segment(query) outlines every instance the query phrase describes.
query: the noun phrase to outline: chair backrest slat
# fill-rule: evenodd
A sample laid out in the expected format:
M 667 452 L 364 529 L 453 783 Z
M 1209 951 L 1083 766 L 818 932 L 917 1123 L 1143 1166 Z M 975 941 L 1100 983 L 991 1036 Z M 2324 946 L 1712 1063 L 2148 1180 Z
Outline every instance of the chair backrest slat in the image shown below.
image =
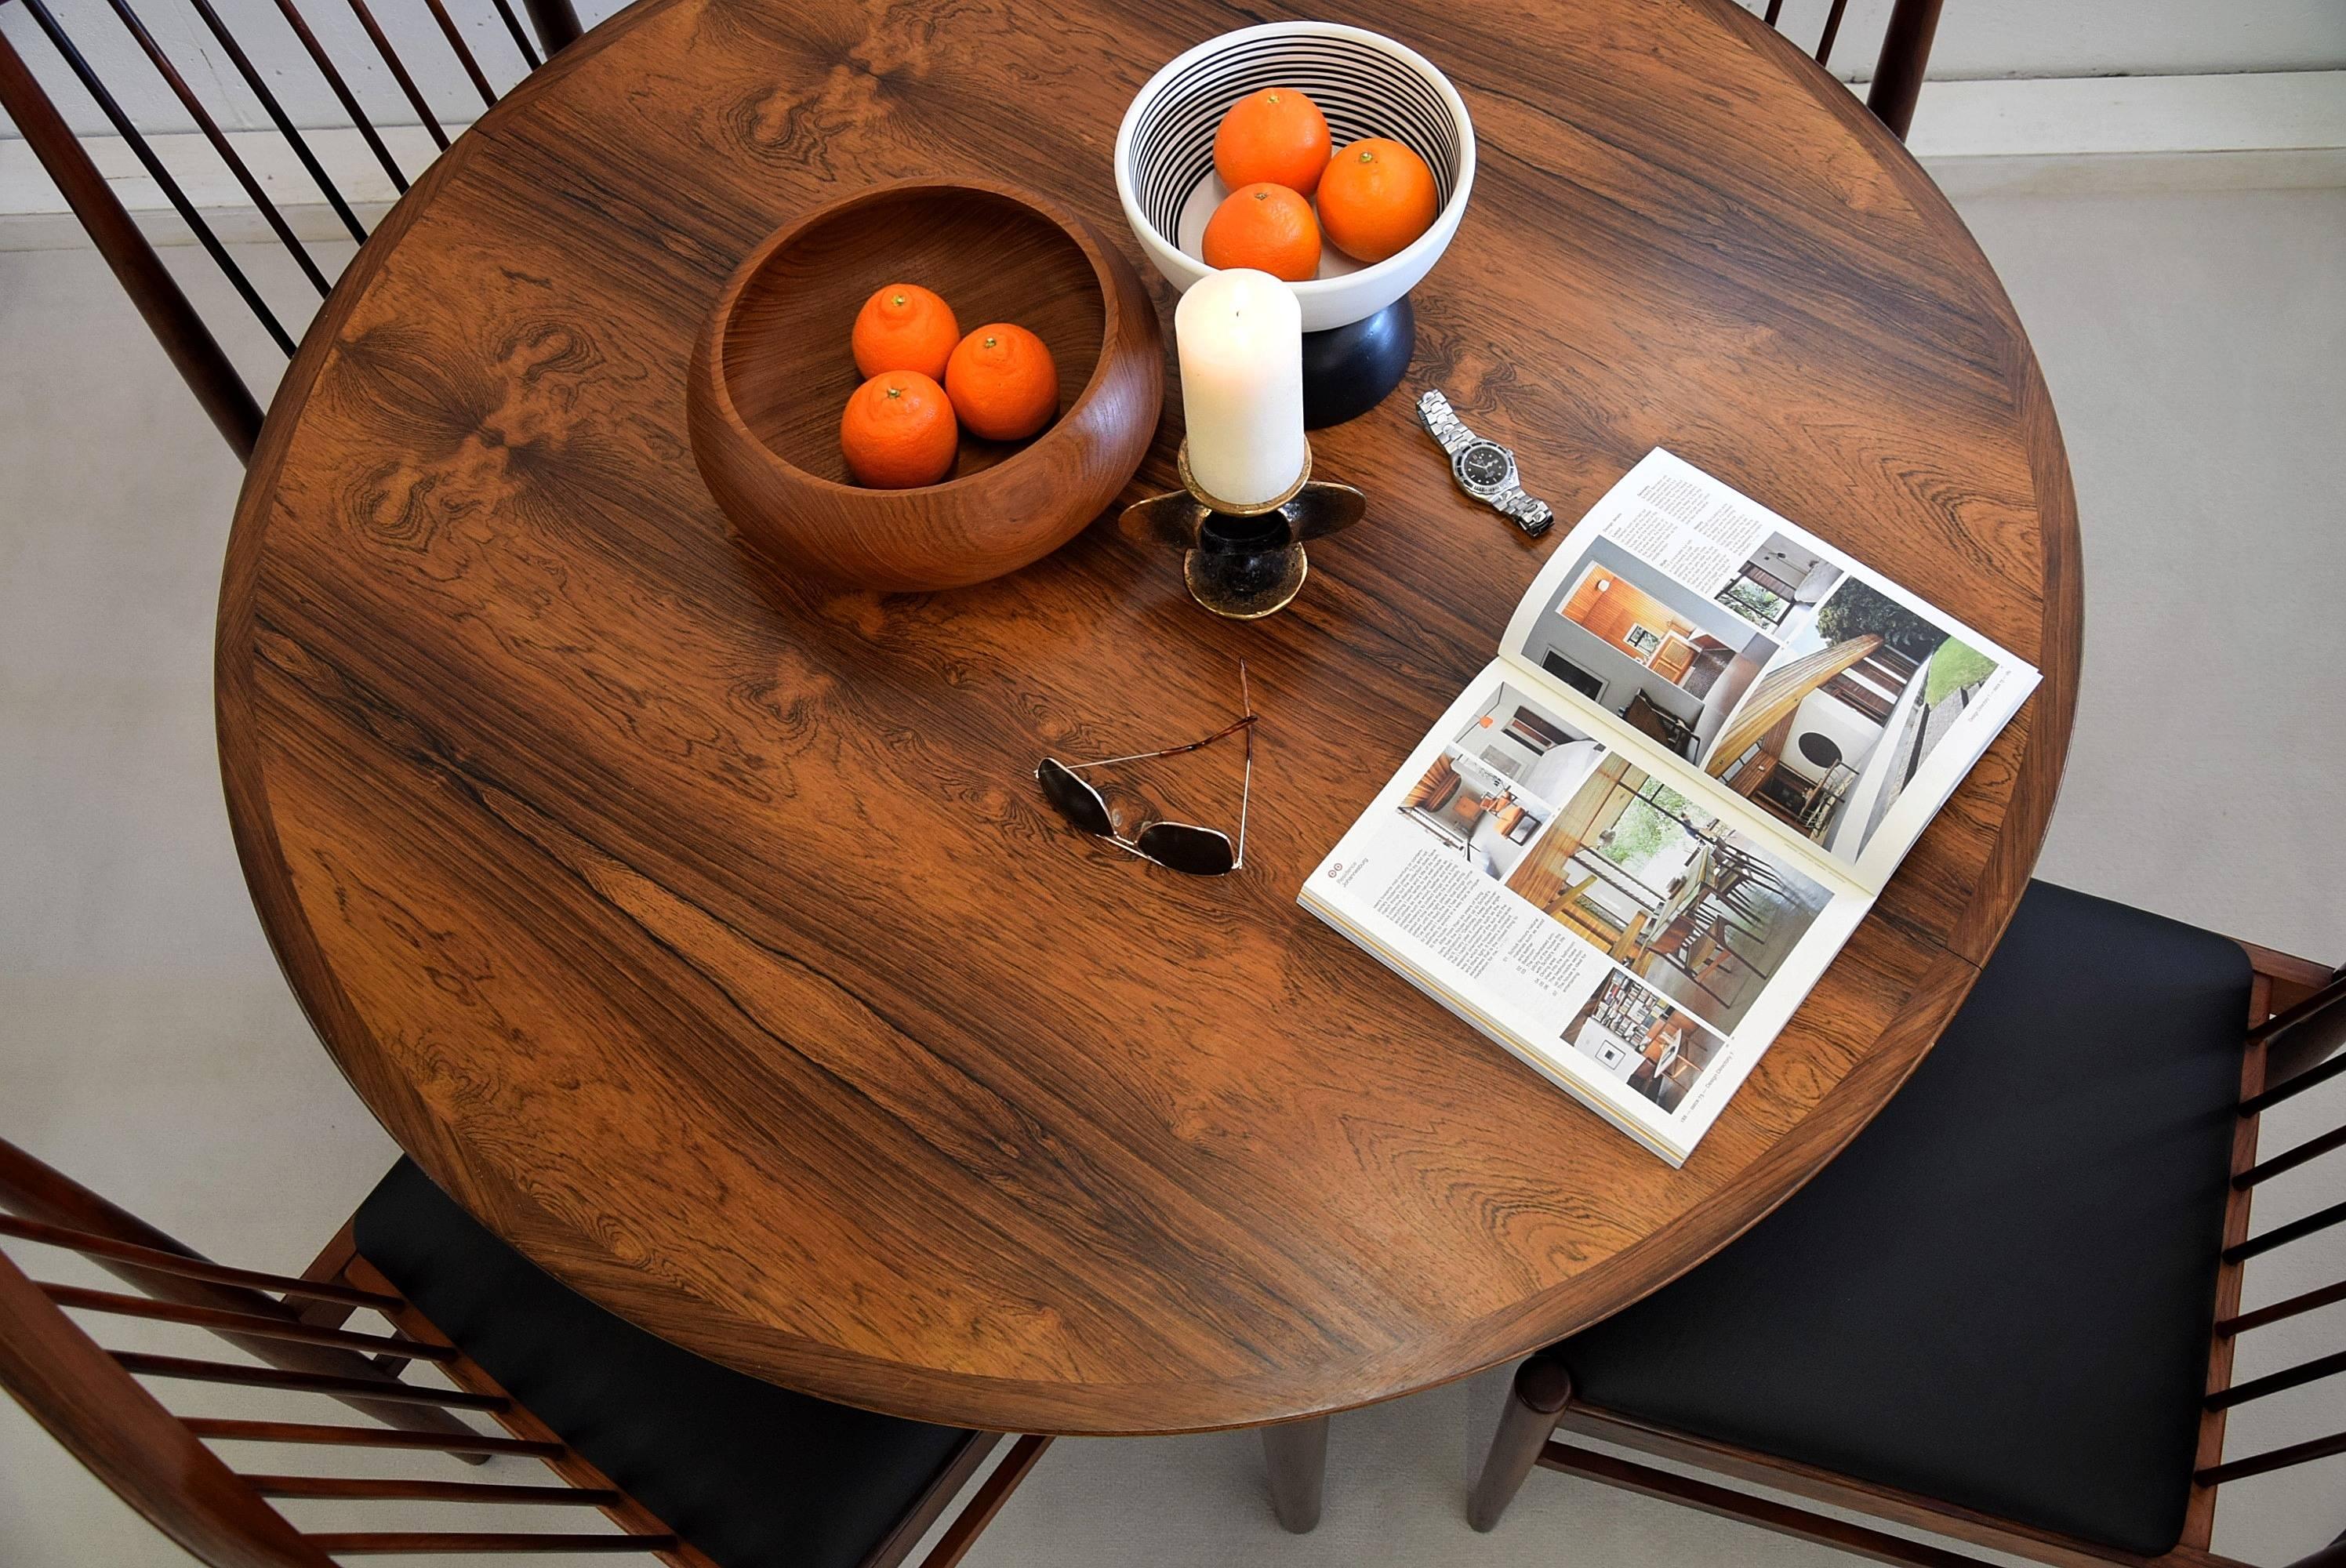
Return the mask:
M 2336 1434 L 2288 1446 L 2202 1469 L 2195 1474 L 2196 1482 L 2204 1487 L 2213 1488 L 2227 1481 L 2264 1473 L 2346 1453 L 2346 1431 Z M 2295 1568 L 2315 1568 L 2326 1559 L 2319 1555 L 2300 1561 Z
M 294 350 L 291 337 L 175 179 L 43 0 L 22 0 L 43 32 L 184 222 L 281 349 L 290 355 Z
M 1943 0 L 1893 0 L 1883 42 L 1868 90 L 1867 106 L 1902 142 L 1909 131 L 1933 43 Z M 1832 0 L 1810 55 L 1821 66 L 1828 66 L 1847 9 L 1847 0 Z M 1760 19 L 1768 27 L 1778 28 L 1783 7 L 1782 0 L 1769 0 Z
M 2346 1281 L 2340 1281 L 2254 1310 L 2222 1319 L 2214 1327 L 2218 1336 L 2229 1337 L 2346 1300 Z
M 572 0 L 524 0 L 524 5 L 548 58 L 583 36 L 583 29 Z
M 364 0 L 346 0 L 382 60 L 439 149 L 444 151 L 452 145 L 426 97 L 423 95 Z
M 563 1553 L 649 1553 L 674 1551 L 678 1543 L 673 1534 L 576 1535 L 443 1532 L 386 1532 L 317 1533 L 307 1538 L 310 1543 L 329 1554 L 409 1554 Z
M 2266 1044 L 2266 1093 L 2243 1106 L 2244 1115 L 2279 1102 L 2346 1071 L 2346 1054 L 2340 1054 L 2346 1045 L 2346 969 L 2341 969 L 2300 1002 L 2284 1011 L 2254 1032 L 2251 1038 Z
M 262 423 L 259 400 L 70 129 L 32 67 L 7 37 L 0 36 L 0 107 L 15 124 L 204 407 L 241 459 L 250 460 Z M 53 0 L 24 0 L 26 8 L 65 70 L 95 104 L 170 208 L 280 350 L 290 356 L 310 304 L 283 309 L 244 267 L 162 156 L 174 138 L 148 137 L 124 108 L 137 96 L 105 79 L 96 63 L 127 56 L 69 34 Z M 332 270 L 301 238 L 283 192 L 274 194 L 257 170 L 248 137 L 223 128 L 235 121 L 197 90 L 204 74 L 181 68 L 163 42 L 174 33 L 156 20 L 158 7 L 177 0 L 106 0 L 109 9 L 178 107 L 228 170 L 247 206 L 287 252 L 308 287 L 321 299 L 332 292 Z M 337 185 L 314 141 L 284 106 L 280 89 L 224 19 L 215 0 L 187 0 L 209 36 L 203 48 L 217 45 L 347 235 L 362 243 L 368 235 L 356 194 Z M 412 178 L 295 0 L 274 0 L 277 10 L 396 193 L 408 191 Z M 490 0 L 527 74 L 581 35 L 572 0 L 523 0 L 536 43 L 511 0 Z M 368 0 L 344 0 L 371 48 L 435 148 L 446 150 L 450 133 Z M 448 0 L 421 2 L 483 107 L 495 104 L 499 90 Z
M 447 12 L 443 0 L 424 0 L 425 5 L 479 96 L 484 107 L 495 106 L 496 96 L 479 63 Z
M 64 1285 L 36 1281 L 44 1293 L 59 1307 L 209 1329 L 223 1335 L 238 1334 L 334 1347 L 369 1354 L 434 1362 L 454 1359 L 456 1353 L 444 1348 L 387 1336 L 355 1332 L 285 1319 L 237 1312 Z
M 2245 1115 L 2255 1115 L 2346 1072 L 2346 1055 L 2337 1055 L 2301 1071 L 2244 1102 L 2240 1111 Z
M 480 1433 L 468 1428 L 445 1434 L 316 1423 L 227 1418 L 189 1418 L 185 1423 L 197 1436 L 224 1441 L 327 1447 L 353 1447 L 555 1458 L 566 1451 L 561 1443 Z
M 143 1288 L 195 1305 L 220 1305 L 224 1310 L 266 1314 L 284 1308 L 255 1292 L 271 1291 L 366 1308 L 395 1305 L 372 1293 L 330 1282 L 313 1281 L 218 1264 L 193 1255 L 154 1247 L 36 1220 L 0 1214 L 0 1235 L 66 1248 L 99 1260 L 111 1272 Z M 209 1290 L 178 1291 L 160 1276 L 236 1293 L 224 1295 Z M 0 1187 L 0 1204 L 6 1203 L 8 1193 Z
M 494 6 L 505 26 L 515 46 L 528 66 L 533 69 L 544 62 L 507 0 L 493 0 Z
M 2259 1235 L 2254 1236 L 2225 1249 L 2222 1257 L 2227 1263 L 2243 1261 L 2346 1221 L 2346 1202 L 2341 1202 Z
M 248 1473 L 243 1478 L 261 1497 L 288 1499 L 467 1502 L 539 1505 L 606 1507 L 618 1503 L 625 1495 L 615 1489 L 593 1489 L 555 1485 L 507 1484 L 389 1478 L 364 1478 Z
M 0 33 L 0 104 L 34 151 L 204 411 L 240 459 L 249 459 L 256 444 L 261 420 L 260 408 L 209 331 L 54 106 L 5 33 Z
M 1812 56 L 1820 66 L 1829 66 L 1831 54 L 1846 8 L 1847 0 L 1831 0 L 1831 4 Z
M 2300 1144 L 2240 1173 L 2233 1179 L 2236 1187 L 2248 1188 L 2346 1145 L 2346 1124 Z
M 403 1305 L 395 1295 L 333 1281 L 310 1281 L 216 1264 L 5 1141 L 0 1139 L 0 1209 L 15 1210 L 15 1216 L 0 1215 L 0 1234 L 78 1251 L 141 1292 L 164 1300 L 270 1318 L 297 1319 L 301 1314 L 266 1292 L 277 1291 L 347 1308 L 354 1308 L 389 1314 Z M 225 1341 L 266 1365 L 293 1371 L 390 1386 L 396 1379 L 368 1356 L 352 1350 L 216 1330 Z M 389 1399 L 342 1396 L 350 1409 L 380 1421 L 439 1436 L 461 1436 L 470 1430 L 450 1411 Z
M 2253 1191 L 2346 1145 L 2346 1128 L 2318 1134 L 2259 1162 L 2256 1157 L 2260 1113 L 2346 1070 L 2346 1055 L 2325 1061 L 2346 1032 L 2346 969 L 2331 970 L 2245 943 L 2254 979 L 2234 1145 L 2233 1170 L 2218 1278 L 2218 1308 L 2212 1333 L 2201 1435 L 2184 1544 L 2204 1549 L 2212 1532 L 2217 1488 L 2230 1481 L 2259 1475 L 2346 1452 L 2346 1432 L 2229 1460 L 2223 1454 L 2224 1422 L 2231 1409 L 2346 1372 L 2346 1351 L 2331 1352 L 2238 1383 L 2231 1381 L 2234 1340 L 2243 1334 L 2346 1301 L 2346 1280 L 2311 1289 L 2252 1310 L 2238 1310 L 2244 1262 L 2346 1221 L 2346 1203 L 2336 1204 L 2253 1236 L 2247 1233 Z M 2326 1554 L 2318 1554 L 2299 1566 L 2311 1568 Z
M 410 188 L 408 178 L 330 56 L 326 52 L 292 0 L 275 0 L 276 5 L 335 96 L 339 103 L 393 184 L 395 190 L 403 194 Z M 209 9 L 208 0 L 196 1 Z
M 5 1384 L 38 1422 L 151 1522 L 199 1559 L 218 1568 L 330 1568 L 331 1559 L 257 1496 L 182 1423 L 105 1356 L 0 1252 L 0 1384 Z
M 183 1380 L 363 1398 L 392 1402 L 495 1412 L 511 1409 L 511 1400 L 500 1395 L 413 1385 L 393 1380 L 344 1377 L 142 1352 L 118 1351 L 113 1357 L 125 1369 L 136 1375 Z
M 228 168 L 321 299 L 330 291 L 330 284 L 272 200 L 268 197 L 243 158 L 229 141 L 217 122 L 126 0 L 107 0 L 114 12 Z
M 1943 0 L 1895 0 L 1866 100 L 1868 108 L 1902 141 L 1908 135 L 1923 83 Z
M 33 1217 L 0 1217 L 0 1237 L 73 1249 L 162 1298 L 152 1301 L 77 1285 L 31 1280 L 7 1251 L 0 1251 L 0 1384 L 83 1463 L 165 1532 L 211 1568 L 327 1568 L 338 1554 L 656 1553 L 676 1568 L 715 1566 L 521 1405 L 416 1309 L 342 1237 L 301 1279 L 218 1265 L 0 1140 L 0 1206 Z M 500 1484 L 420 1478 L 242 1474 L 209 1445 L 217 1442 L 444 1453 L 478 1462 L 496 1454 L 540 1461 L 554 1472 L 540 1484 Z M 358 1508 L 361 1524 L 390 1504 L 556 1505 L 597 1511 L 616 1532 L 463 1528 L 301 1530 L 270 1501 L 340 1502 Z M 387 1423 L 382 1428 L 172 1413 L 153 1385 L 182 1382 L 336 1400 Z M 68 1308 L 208 1332 L 260 1359 L 259 1364 L 101 1345 Z M 377 1313 L 391 1332 L 360 1333 L 341 1328 L 355 1309 Z M 301 1291 L 315 1322 L 265 1292 L 264 1284 Z M 408 1383 L 398 1374 L 414 1361 L 434 1364 L 445 1381 Z M 491 1416 L 503 1432 L 476 1431 L 458 1413 Z
M 233 34 L 228 29 L 209 0 L 190 0 L 190 5 L 213 38 L 229 57 L 250 91 L 253 92 L 280 135 L 285 138 L 321 193 L 354 240 L 363 242 L 367 233 L 299 129 Z
M 2206 1403 L 2209 1409 L 2228 1409 L 2346 1371 L 2346 1350 L 2313 1359 L 2282 1370 L 2239 1383 L 2208 1396 Z

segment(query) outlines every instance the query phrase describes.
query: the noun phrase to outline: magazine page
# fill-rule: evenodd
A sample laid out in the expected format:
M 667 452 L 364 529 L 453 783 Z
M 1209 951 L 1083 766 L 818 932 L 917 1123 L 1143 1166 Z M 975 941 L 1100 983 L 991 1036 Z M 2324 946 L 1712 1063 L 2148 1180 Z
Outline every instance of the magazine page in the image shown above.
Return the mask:
M 1729 789 L 1878 891 L 1924 826 L 2037 683 L 2036 669 L 1803 530 L 1664 450 L 1654 450 L 1617 484 L 1559 545 L 1509 624 L 1501 652 L 1575 691 Z
M 1668 782 L 1679 774 L 1639 738 L 1606 725 L 1607 740 L 1502 660 L 1480 674 L 1306 882 L 1300 901 L 1672 1162 L 1682 1161 L 1858 921 L 1870 901 L 1854 886 L 1821 876 L 1755 829 L 1737 800 L 1692 799 Z

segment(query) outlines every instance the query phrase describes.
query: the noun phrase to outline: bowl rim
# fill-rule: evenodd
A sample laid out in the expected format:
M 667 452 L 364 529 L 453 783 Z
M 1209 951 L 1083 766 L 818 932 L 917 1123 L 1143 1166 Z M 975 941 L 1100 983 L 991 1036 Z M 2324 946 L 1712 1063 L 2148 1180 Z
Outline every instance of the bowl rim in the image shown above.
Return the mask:
M 1422 72 L 1453 114 L 1461 132 L 1458 178 L 1450 199 L 1423 234 L 1392 256 L 1339 277 L 1287 282 L 1302 301 L 1325 299 L 1399 273 L 1444 226 L 1445 219 L 1461 218 L 1474 182 L 1477 163 L 1477 142 L 1470 110 L 1448 76 L 1415 49 L 1390 36 L 1348 24 L 1301 20 L 1258 23 L 1203 40 L 1166 63 L 1136 92 L 1120 122 L 1115 144 L 1113 168 L 1118 198 L 1128 221 L 1148 239 L 1207 274 L 1217 270 L 1166 236 L 1143 211 L 1133 190 L 1128 164 L 1137 112 L 1175 73 L 1236 43 L 1260 37 L 1333 37 L 1371 45 Z
M 870 184 L 802 210 L 756 245 L 728 278 L 708 316 L 705 386 L 714 410 L 766 462 L 815 488 L 861 496 L 917 496 L 975 485 L 1024 463 L 1097 397 L 1112 367 L 1109 348 L 1123 323 L 1124 307 L 1104 248 L 1076 213 L 1038 192 L 1006 182 L 982 178 L 923 176 Z M 733 402 L 726 372 L 726 338 L 744 291 L 780 250 L 814 225 L 862 205 L 896 196 L 974 190 L 1023 206 L 1065 232 L 1088 262 L 1106 307 L 1099 350 L 1089 380 L 1047 427 L 1006 458 L 974 473 L 953 477 L 930 485 L 878 490 L 824 477 L 788 459 L 750 429 Z

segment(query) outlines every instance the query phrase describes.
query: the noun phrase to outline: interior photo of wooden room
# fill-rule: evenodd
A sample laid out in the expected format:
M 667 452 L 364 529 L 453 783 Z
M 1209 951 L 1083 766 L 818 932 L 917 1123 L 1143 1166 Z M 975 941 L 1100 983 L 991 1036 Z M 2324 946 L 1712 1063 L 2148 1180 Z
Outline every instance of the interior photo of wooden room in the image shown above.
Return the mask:
M 1602 744 L 1573 731 L 1511 686 L 1501 685 L 1490 704 L 1443 752 L 1402 799 L 1402 813 L 1455 849 L 1485 875 L 1501 880 L 1516 868 L 1528 845 L 1607 751 Z
M 1731 1033 L 1831 896 L 1821 884 L 1768 855 L 1762 846 L 1617 753 L 1603 756 L 1505 878 L 1505 885 L 1667 997 L 1722 1031 Z
M 1723 1039 L 1656 991 L 1615 968 L 1564 1029 L 1562 1037 L 1574 1049 L 1667 1113 L 1675 1112 L 1724 1046 Z
M 1843 575 L 1841 568 L 1825 560 L 1816 550 L 1779 533 L 1770 535 L 1739 566 L 1737 573 L 1714 596 L 1716 601 L 1758 626 L 1780 643 L 1804 626 L 1808 618 Z
M 1706 769 L 1764 809 L 1833 851 L 1852 857 L 1995 670 L 1994 660 L 1861 581 L 1850 578 L 1787 636 L 1783 655 L 1761 677 L 1708 756 Z
M 1683 758 L 1698 759 L 1779 647 L 1757 625 L 1671 578 L 1608 540 L 1600 539 L 1537 618 L 1524 650 L 1529 659 Z

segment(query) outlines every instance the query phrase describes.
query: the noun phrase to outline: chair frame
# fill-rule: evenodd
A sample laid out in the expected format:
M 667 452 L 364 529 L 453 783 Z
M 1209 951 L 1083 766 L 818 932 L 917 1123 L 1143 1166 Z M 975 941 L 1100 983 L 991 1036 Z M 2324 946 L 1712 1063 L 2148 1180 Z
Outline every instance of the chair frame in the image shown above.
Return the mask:
M 208 415 L 242 461 L 250 461 L 263 416 L 249 386 L 66 122 L 18 50 L 0 34 L 0 107 L 15 123 Z M 288 355 L 296 344 L 50 8 L 49 0 L 0 0 L 0 8 L 20 4 L 238 292 Z M 241 157 L 128 0 L 107 0 L 114 15 L 246 192 L 250 202 L 322 299 L 331 285 Z M 363 242 L 369 232 L 209 0 L 187 0 L 353 239 Z M 277 0 L 282 17 L 399 192 L 411 182 L 293 0 Z M 582 36 L 572 0 L 521 0 L 537 38 L 534 46 L 507 0 L 491 0 L 530 72 Z M 438 148 L 445 151 L 450 139 L 364 0 L 342 0 L 359 21 L 372 47 Z M 485 107 L 498 97 L 442 0 L 423 0 L 439 31 Z
M 2346 1452 L 2346 1432 L 2226 1462 L 2222 1456 L 2226 1415 L 2232 1406 L 2346 1369 L 2346 1355 L 2329 1356 L 2237 1386 L 2230 1381 L 2234 1343 L 2239 1334 L 2346 1299 L 2344 1281 L 2248 1313 L 2239 1312 L 2243 1268 L 2248 1258 L 2346 1220 L 2344 1203 L 2252 1237 L 2249 1230 L 2252 1190 L 2265 1180 L 2346 1145 L 2344 1127 L 2259 1163 L 2255 1156 L 2259 1115 L 2273 1105 L 2346 1071 L 2346 1053 L 2331 1054 L 2346 1038 L 2346 969 L 2336 970 L 2242 942 L 2253 975 L 2216 1302 L 2195 1467 L 2181 1541 L 2167 1553 L 2149 1559 L 1735 1445 L 1704 1439 L 1576 1400 L 1563 1348 L 1543 1350 L 1521 1366 L 1467 1511 L 1476 1530 L 1493 1529 L 1533 1467 L 1556 1470 L 1909 1568 L 1989 1568 L 1980 1559 L 1683 1474 L 1555 1440 L 1559 1429 L 1718 1476 L 1769 1488 L 1915 1530 L 2066 1568 L 2247 1568 L 2209 1551 L 2218 1488 L 2225 1481 Z M 2346 1534 L 2296 1564 L 2296 1568 L 2346 1568 Z
M 136 1296 L 34 1280 L 0 1251 L 0 1382 L 62 1445 L 171 1540 L 213 1568 L 329 1568 L 338 1553 L 635 1553 L 679 1568 L 716 1567 L 537 1418 L 444 1335 L 359 1252 L 348 1222 L 298 1278 L 219 1266 L 1 1140 L 0 1236 L 78 1252 L 139 1291 Z M 302 1532 L 270 1503 L 274 1498 L 591 1506 L 620 1528 L 617 1534 L 431 1530 Z M 478 1465 L 497 1453 L 539 1459 L 560 1485 L 240 1473 L 206 1446 L 205 1440 L 454 1453 Z M 177 1417 L 138 1380 L 143 1376 L 324 1394 L 383 1424 L 380 1427 Z M 204 1328 L 263 1363 L 256 1366 L 106 1349 L 67 1312 L 68 1308 Z M 860 1568 L 900 1568 L 990 1456 L 999 1434 L 973 1431 L 917 1504 L 865 1558 Z M 1049 1446 L 1049 1437 L 1022 1436 L 959 1511 L 921 1568 L 954 1568 Z M 400 1374 L 414 1361 L 436 1365 L 454 1389 L 403 1382 Z M 343 1326 L 360 1310 L 374 1311 L 393 1326 L 391 1335 L 352 1332 Z M 457 1409 L 490 1415 L 505 1435 L 484 1434 L 455 1417 Z
M 1902 143 L 1906 139 L 1923 81 L 1943 0 L 1894 0 L 1866 100 L 1867 107 Z M 1846 9 L 1847 0 L 1832 0 L 1812 56 L 1820 66 L 1827 66 Z M 1778 25 L 1785 0 L 1769 0 L 1760 22 L 1772 30 Z

